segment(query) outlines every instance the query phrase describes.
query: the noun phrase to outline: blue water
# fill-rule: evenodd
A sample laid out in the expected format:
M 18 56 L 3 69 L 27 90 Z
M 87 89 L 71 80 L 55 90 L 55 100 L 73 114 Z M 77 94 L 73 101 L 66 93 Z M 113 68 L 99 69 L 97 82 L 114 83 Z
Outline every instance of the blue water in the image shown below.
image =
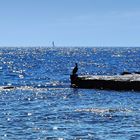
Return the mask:
M 140 48 L 0 48 L 0 77 L 1 75 L 0 84 L 0 140 L 11 140 L 15 139 L 26 140 L 44 140 L 48 139 L 61 140 L 69 139 L 83 140 L 87 139 L 100 140 L 140 140 L 140 96 L 139 92 L 129 91 L 111 91 L 105 90 L 83 89 L 76 89 L 70 88 L 70 83 L 69 76 L 76 62 L 78 63 L 79 69 L 78 74 L 110 75 L 119 74 L 124 71 L 140 71 Z M 2 88 L 2 86 L 15 86 L 15 88 L 7 90 Z

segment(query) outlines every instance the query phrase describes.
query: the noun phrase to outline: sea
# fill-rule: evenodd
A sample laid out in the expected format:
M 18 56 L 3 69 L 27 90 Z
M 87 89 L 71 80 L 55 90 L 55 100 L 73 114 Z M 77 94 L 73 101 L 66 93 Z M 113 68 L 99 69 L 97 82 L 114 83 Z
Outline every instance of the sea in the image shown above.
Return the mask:
M 140 71 L 140 48 L 130 47 L 77 47 L 19 47 L 15 48 L 9 47 L 1 47 L 0 50 L 0 139 L 3 140 L 140 140 L 140 92 L 128 91 L 99 90 L 97 89 L 85 89 L 71 88 L 70 83 L 70 75 L 76 63 L 78 63 L 78 75 L 118 75 L 125 71 L 131 72 Z M 15 88 L 8 89 L 2 88 L 6 86 Z

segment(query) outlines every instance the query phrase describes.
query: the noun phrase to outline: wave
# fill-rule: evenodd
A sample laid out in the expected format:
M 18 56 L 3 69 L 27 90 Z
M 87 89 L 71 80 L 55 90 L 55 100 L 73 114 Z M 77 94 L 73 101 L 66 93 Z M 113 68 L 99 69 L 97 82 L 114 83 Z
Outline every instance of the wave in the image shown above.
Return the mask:
M 104 108 L 106 109 L 102 108 L 85 108 L 83 109 L 77 109 L 74 111 L 79 112 L 88 112 L 100 114 L 106 113 L 110 113 L 121 112 L 121 113 L 125 112 L 128 113 L 133 111 L 131 110 L 126 108 L 122 109 L 118 109 L 114 108 L 116 109 L 110 108 L 112 109 L 108 109 Z
M 0 86 L 0 91 L 7 90 L 39 90 L 44 89 L 42 90 L 47 89 L 45 90 L 50 89 L 65 89 L 63 88 L 67 89 L 65 88 L 70 88 L 70 85 L 68 84 L 60 83 L 62 84 L 58 83 L 60 84 L 56 83 L 58 84 L 54 83 L 49 83 L 46 85 L 40 85 L 42 84 L 35 85 L 31 85 L 27 86 L 29 85 L 25 86 L 27 85 L 23 86 L 14 86 L 10 85 L 6 86 Z

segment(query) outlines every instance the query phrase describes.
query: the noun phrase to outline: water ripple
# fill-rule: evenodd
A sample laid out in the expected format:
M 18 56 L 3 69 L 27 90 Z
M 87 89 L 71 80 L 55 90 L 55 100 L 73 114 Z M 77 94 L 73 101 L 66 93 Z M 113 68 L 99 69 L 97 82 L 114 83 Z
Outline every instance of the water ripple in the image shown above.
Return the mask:
M 140 65 L 140 48 L 0 48 L 0 72 L 1 76 L 0 87 L 0 135 L 1 139 L 9 140 L 10 139 L 52 139 L 56 140 L 75 139 L 93 139 L 97 140 L 112 139 L 122 140 L 123 139 L 139 139 L 140 135 L 140 125 L 139 121 L 140 115 L 140 99 L 139 92 L 133 92 L 129 91 L 125 92 L 88 89 L 74 89 L 70 88 L 70 83 L 69 76 L 73 68 L 75 62 L 78 62 L 79 70 L 79 74 L 95 74 L 93 75 L 103 74 L 110 75 L 119 74 L 124 71 L 139 71 Z

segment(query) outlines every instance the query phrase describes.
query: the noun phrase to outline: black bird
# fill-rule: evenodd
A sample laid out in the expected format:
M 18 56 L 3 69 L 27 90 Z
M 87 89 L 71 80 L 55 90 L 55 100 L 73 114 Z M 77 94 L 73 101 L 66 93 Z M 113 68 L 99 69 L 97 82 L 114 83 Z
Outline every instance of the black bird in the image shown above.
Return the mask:
M 74 68 L 72 72 L 74 76 L 76 74 L 78 70 L 78 66 L 76 62 L 75 64 L 76 66 Z

